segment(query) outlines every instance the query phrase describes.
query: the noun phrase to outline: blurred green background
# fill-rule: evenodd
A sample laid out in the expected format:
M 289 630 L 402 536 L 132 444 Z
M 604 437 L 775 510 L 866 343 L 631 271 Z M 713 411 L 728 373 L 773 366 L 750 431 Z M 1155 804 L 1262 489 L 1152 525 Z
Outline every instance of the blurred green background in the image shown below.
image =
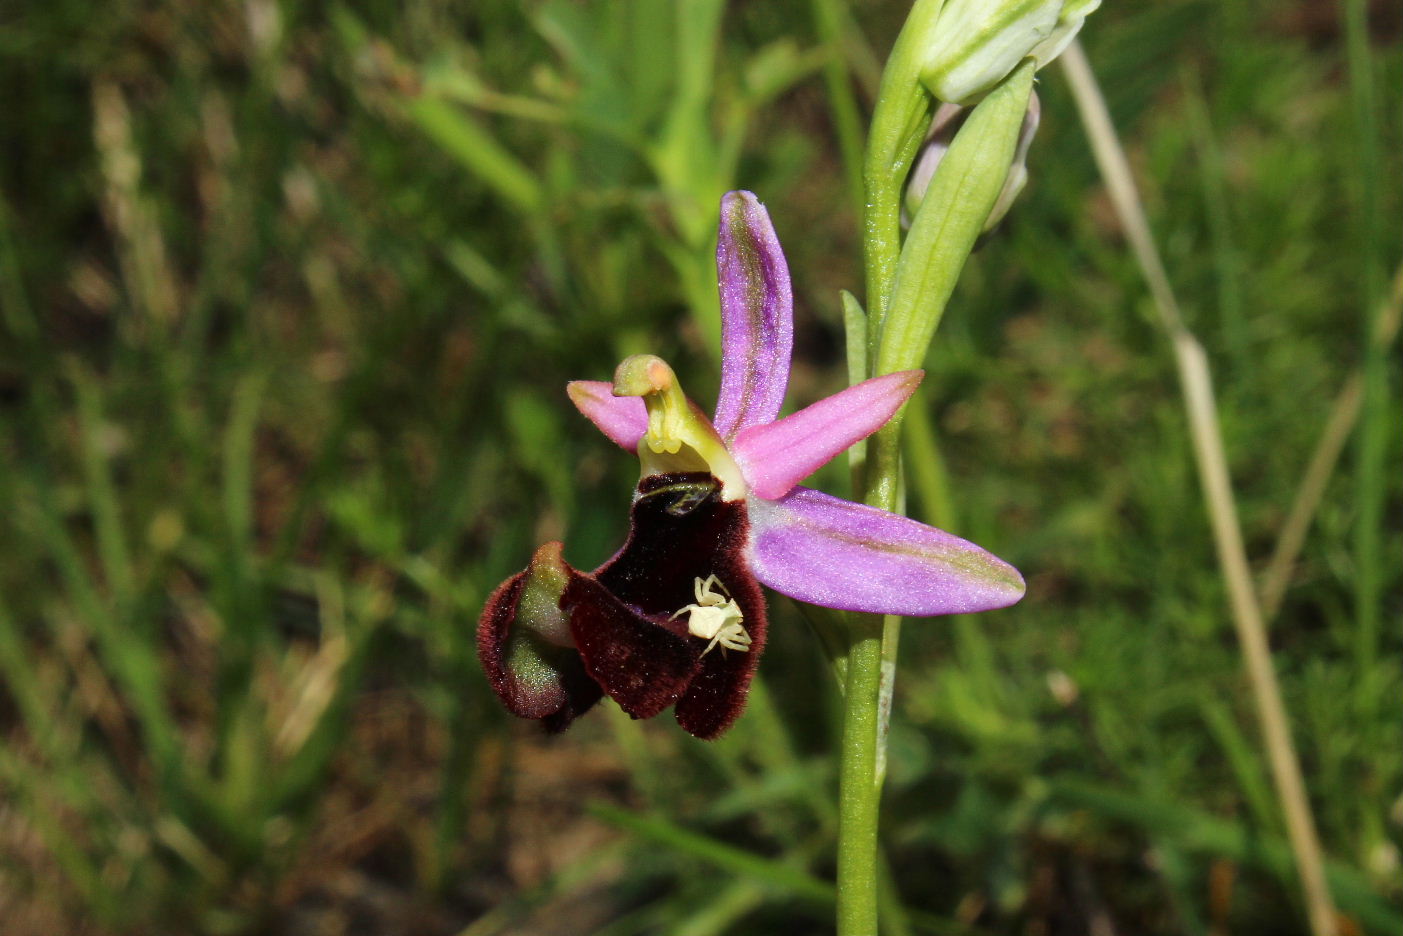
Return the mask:
M 747 187 L 767 202 L 794 272 L 797 343 L 791 407 L 844 384 L 840 288 L 859 288 L 854 148 L 906 5 L 836 0 L 392 3 L 23 1 L 0 10 L 0 916 L 5 934 L 688 934 L 828 931 L 832 912 L 835 685 L 797 606 L 776 596 L 769 649 L 747 714 L 720 743 L 695 742 L 664 717 L 645 725 L 603 705 L 559 738 L 501 712 L 477 665 L 473 631 L 484 596 L 547 539 L 564 538 L 573 564 L 593 568 L 621 542 L 636 466 L 576 414 L 562 390 L 568 378 L 606 378 L 624 354 L 664 354 L 705 408 L 717 384 L 714 213 L 724 190 Z M 907 623 L 884 813 L 891 933 L 1304 933 L 1304 916 L 1229 620 L 1170 356 L 1101 185 L 1061 73 L 1042 75 L 1043 126 L 1029 161 L 1032 181 L 999 234 L 972 260 L 936 341 L 909 425 L 910 510 L 1009 558 L 1030 582 L 1021 606 L 973 618 Z M 1270 634 L 1346 932 L 1395 933 L 1403 923 L 1403 648 L 1397 358 L 1364 338 L 1399 258 L 1402 18 L 1390 2 L 1163 2 L 1109 5 L 1083 35 L 1136 168 L 1173 282 L 1212 362 L 1249 555 L 1264 567 L 1340 387 L 1364 375 L 1360 428 L 1328 485 Z M 834 465 L 817 483 L 843 494 L 846 472 Z

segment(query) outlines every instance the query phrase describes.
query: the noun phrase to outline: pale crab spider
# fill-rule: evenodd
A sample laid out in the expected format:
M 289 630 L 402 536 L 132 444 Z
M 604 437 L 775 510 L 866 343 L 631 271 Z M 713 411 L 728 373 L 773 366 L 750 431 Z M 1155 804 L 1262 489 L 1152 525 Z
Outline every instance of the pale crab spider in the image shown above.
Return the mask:
M 690 634 L 710 641 L 702 653 L 703 656 L 719 644 L 724 650 L 748 651 L 753 640 L 742 625 L 743 615 L 735 600 L 728 594 L 717 576 L 713 574 L 706 579 L 695 578 L 694 585 L 696 603 L 687 605 L 674 614 L 671 619 L 675 619 L 684 614 L 689 614 L 687 623 Z

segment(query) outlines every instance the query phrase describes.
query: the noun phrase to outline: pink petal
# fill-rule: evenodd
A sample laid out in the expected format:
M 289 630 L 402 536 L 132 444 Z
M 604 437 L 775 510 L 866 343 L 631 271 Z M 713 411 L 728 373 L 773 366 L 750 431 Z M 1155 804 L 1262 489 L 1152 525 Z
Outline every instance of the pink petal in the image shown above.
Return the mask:
M 604 434 L 621 447 L 635 453 L 639 441 L 647 430 L 648 422 L 646 407 L 641 397 L 615 397 L 612 392 L 612 383 L 605 381 L 590 381 L 581 380 L 570 382 L 567 386 L 567 393 L 580 412 L 594 423 Z
M 748 427 L 737 435 L 730 449 L 747 483 L 758 497 L 773 501 L 783 496 L 798 483 L 855 443 L 865 438 L 887 423 L 920 383 L 924 371 L 910 370 L 870 379 L 840 392 L 776 422 Z
M 805 602 L 839 609 L 917 616 L 929 616 L 990 610 L 1016 603 L 1024 593 L 1024 582 L 1017 570 L 976 545 L 919 522 L 798 486 L 780 501 L 748 498 L 751 568 L 757 578 L 772 589 Z
M 767 212 L 752 193 L 741 191 L 727 193 L 722 200 L 717 256 L 722 322 L 722 375 L 714 425 L 728 444 L 744 428 L 773 421 L 779 414 L 787 386 L 792 348 L 792 293 L 787 265 Z

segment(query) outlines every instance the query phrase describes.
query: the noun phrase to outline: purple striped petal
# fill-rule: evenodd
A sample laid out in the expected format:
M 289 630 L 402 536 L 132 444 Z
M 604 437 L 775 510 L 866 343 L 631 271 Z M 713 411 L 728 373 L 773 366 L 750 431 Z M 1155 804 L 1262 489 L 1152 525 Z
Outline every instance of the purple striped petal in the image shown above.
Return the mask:
M 924 371 L 911 370 L 873 378 L 851 387 L 773 423 L 749 426 L 737 435 L 730 449 L 748 485 L 758 497 L 773 501 L 784 496 L 798 483 L 855 443 L 865 438 L 887 423 L 920 383 Z
M 919 522 L 798 486 L 780 501 L 748 498 L 751 569 L 760 582 L 779 592 L 805 602 L 845 610 L 920 616 L 975 612 L 1014 604 L 1024 594 L 1024 582 L 1017 570 L 976 545 Z
M 767 212 L 752 193 L 737 190 L 722 197 L 717 259 L 722 321 L 722 375 L 714 425 L 727 444 L 746 427 L 771 422 L 778 416 L 787 387 L 792 346 L 792 297 L 788 267 Z
M 567 393 L 580 412 L 589 419 L 609 438 L 627 451 L 636 452 L 638 443 L 647 430 L 648 422 L 646 407 L 641 397 L 614 397 L 612 382 L 579 380 L 570 382 L 567 386 Z

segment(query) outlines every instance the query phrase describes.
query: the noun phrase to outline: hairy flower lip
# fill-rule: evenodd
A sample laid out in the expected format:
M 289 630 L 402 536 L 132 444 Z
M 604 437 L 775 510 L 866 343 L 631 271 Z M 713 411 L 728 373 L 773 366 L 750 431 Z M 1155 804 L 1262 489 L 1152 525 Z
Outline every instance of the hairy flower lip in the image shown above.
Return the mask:
M 726 500 L 722 482 L 702 472 L 647 476 L 639 482 L 631 513 L 630 536 L 618 553 L 595 572 L 596 579 L 620 598 L 651 615 L 668 617 L 692 600 L 695 579 L 717 574 L 742 609 L 752 643 L 749 653 L 707 654 L 676 704 L 675 717 L 686 731 L 704 739 L 716 738 L 739 716 L 766 640 L 767 616 L 764 595 L 748 564 L 749 523 L 745 501 Z M 689 645 L 699 654 L 707 642 L 688 636 Z M 665 625 L 687 632 L 684 622 L 672 619 Z
M 478 630 L 479 654 L 494 689 L 513 715 L 546 720 L 548 727 L 557 731 L 606 694 L 633 718 L 650 718 L 672 706 L 680 726 L 699 738 L 712 739 L 724 732 L 741 712 L 766 638 L 767 618 L 763 594 L 747 563 L 748 521 L 744 502 L 724 500 L 721 482 L 707 472 L 653 475 L 640 481 L 632 507 L 629 537 L 617 554 L 592 573 L 578 572 L 563 561 L 558 542 L 540 548 L 528 569 L 506 581 L 488 600 Z M 693 634 L 675 612 L 693 601 L 696 582 L 714 576 L 723 583 L 743 622 L 749 643 L 746 652 L 705 653 L 709 641 Z M 569 622 L 569 647 L 564 649 L 541 637 L 555 628 L 558 616 Z M 533 601 L 523 597 L 533 588 L 542 593 Z

